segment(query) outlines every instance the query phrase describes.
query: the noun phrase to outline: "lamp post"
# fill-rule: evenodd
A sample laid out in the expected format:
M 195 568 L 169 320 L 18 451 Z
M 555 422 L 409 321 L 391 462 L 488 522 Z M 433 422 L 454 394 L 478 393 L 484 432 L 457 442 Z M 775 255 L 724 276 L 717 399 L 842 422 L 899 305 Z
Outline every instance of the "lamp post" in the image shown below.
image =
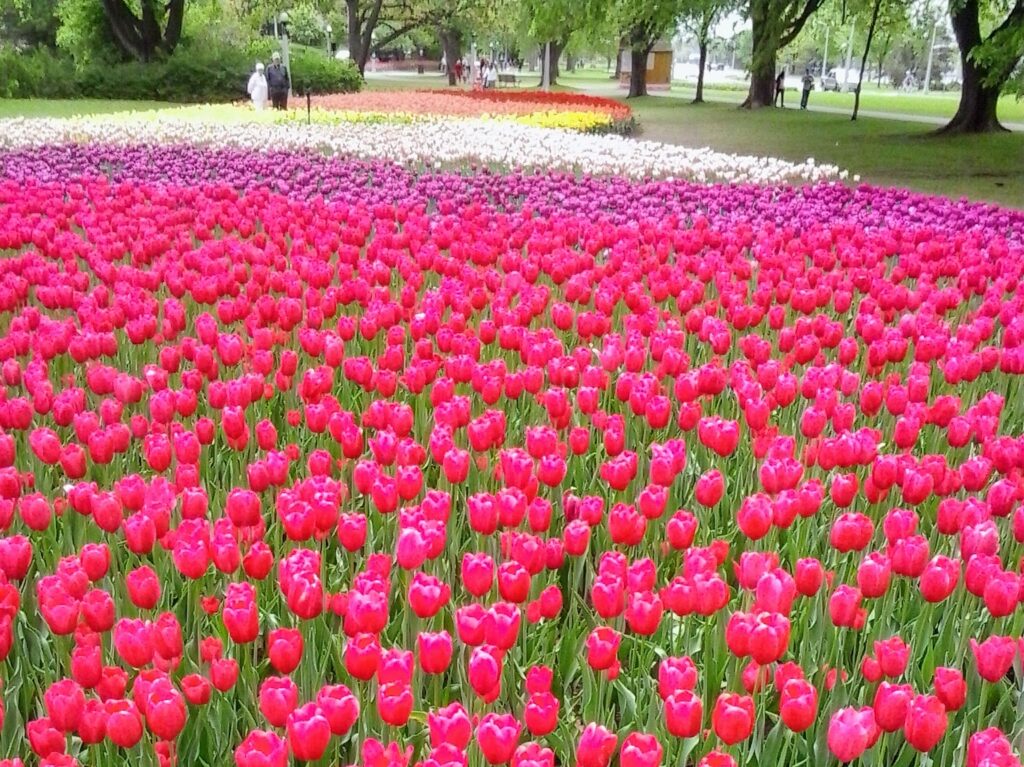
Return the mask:
M 332 36 L 333 30 L 332 25 L 328 23 L 326 26 L 327 44 L 327 53 L 329 59 L 332 55 Z
M 940 22 L 937 19 L 933 26 L 926 67 L 925 79 L 923 89 L 926 94 L 930 89 L 934 53 L 937 28 Z
M 281 46 L 281 52 L 283 64 L 287 71 L 289 76 L 289 97 L 292 97 L 292 84 L 293 74 L 290 65 L 288 25 L 289 17 L 286 11 L 282 11 L 278 17 L 278 24 Z

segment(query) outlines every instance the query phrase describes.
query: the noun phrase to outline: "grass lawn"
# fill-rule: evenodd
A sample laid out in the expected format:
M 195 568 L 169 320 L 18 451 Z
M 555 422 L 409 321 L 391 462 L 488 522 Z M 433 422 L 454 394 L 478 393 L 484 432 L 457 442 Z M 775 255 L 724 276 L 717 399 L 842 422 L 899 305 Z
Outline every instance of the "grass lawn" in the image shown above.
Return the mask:
M 785 110 L 739 111 L 735 105 L 715 102 L 695 106 L 682 99 L 651 96 L 630 101 L 641 127 L 642 138 L 745 154 L 768 155 L 794 160 L 813 157 L 820 162 L 835 163 L 870 183 L 901 186 L 956 198 L 961 196 L 1024 208 L 1024 133 L 963 137 L 936 137 L 931 126 L 876 118 L 861 118 L 855 123 L 843 115 Z
M 78 100 L 18 99 L 0 99 L 0 118 L 21 117 L 69 117 L 83 115 L 108 114 L 131 111 L 147 111 L 165 108 L 169 106 L 166 102 L 148 101 L 124 101 L 84 99 Z
M 958 107 L 959 94 L 954 92 L 907 93 L 891 88 L 879 88 L 875 85 L 865 83 L 862 91 L 861 110 L 943 118 L 951 118 Z M 559 81 L 564 85 L 584 89 L 599 84 L 607 85 L 610 90 L 615 84 L 603 70 L 586 69 L 563 74 Z M 705 89 L 705 99 L 739 103 L 746 96 L 746 83 L 706 84 Z M 840 93 L 815 90 L 811 95 L 811 103 L 815 105 L 852 110 L 854 95 L 848 92 Z M 1024 101 L 1008 94 L 999 101 L 999 116 L 1007 122 L 1024 123 Z M 688 81 L 675 81 L 672 85 L 671 92 L 685 98 L 692 98 L 696 83 Z M 787 100 L 797 105 L 799 101 L 799 78 L 789 77 Z
M 953 93 L 922 94 L 911 94 L 890 90 L 864 90 L 861 99 L 861 109 L 865 111 L 883 112 L 892 114 L 950 118 L 955 114 L 958 104 L 958 95 Z M 822 92 L 815 90 L 810 97 L 810 104 L 850 110 L 852 112 L 854 97 L 853 93 Z M 1002 120 L 1011 123 L 1024 123 L 1024 102 L 1013 96 L 1005 96 L 1000 99 L 999 115 Z M 746 95 L 745 91 L 705 87 L 705 98 L 739 103 Z M 692 98 L 696 88 L 692 85 L 676 83 L 672 87 L 672 93 Z M 800 96 L 798 89 L 790 87 L 787 91 L 787 104 L 798 104 Z

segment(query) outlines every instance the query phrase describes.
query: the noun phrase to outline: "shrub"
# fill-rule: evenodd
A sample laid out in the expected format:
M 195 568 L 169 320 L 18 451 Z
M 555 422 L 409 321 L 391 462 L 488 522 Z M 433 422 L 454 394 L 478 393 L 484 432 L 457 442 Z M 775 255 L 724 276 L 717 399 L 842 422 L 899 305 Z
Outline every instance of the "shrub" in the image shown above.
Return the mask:
M 134 100 L 158 100 L 187 103 L 225 102 L 245 99 L 247 82 L 255 60 L 268 60 L 273 43 L 261 41 L 260 46 L 266 53 L 254 53 L 255 45 L 225 50 L 202 48 L 181 49 L 168 59 L 145 64 L 135 62 L 108 64 L 95 61 L 76 68 L 71 60 L 42 49 L 24 53 L 0 49 L 0 98 L 73 98 L 80 97 Z M 363 81 L 351 62 L 335 61 L 319 51 L 300 49 L 293 50 L 291 57 L 293 88 L 296 92 L 328 93 L 358 91 Z
M 290 53 L 291 75 L 294 90 L 298 92 L 326 93 L 355 92 L 361 90 L 362 78 L 351 60 L 339 61 L 313 49 L 296 49 Z
M 45 50 L 21 52 L 10 49 L 0 49 L 0 98 L 70 98 L 76 95 L 74 66 L 69 59 L 60 58 Z

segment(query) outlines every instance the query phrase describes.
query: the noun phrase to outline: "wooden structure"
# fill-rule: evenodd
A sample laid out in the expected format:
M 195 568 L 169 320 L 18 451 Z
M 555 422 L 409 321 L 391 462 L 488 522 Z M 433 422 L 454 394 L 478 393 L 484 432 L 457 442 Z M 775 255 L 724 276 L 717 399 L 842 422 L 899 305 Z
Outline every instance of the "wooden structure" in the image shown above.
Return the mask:
M 646 76 L 648 89 L 669 89 L 671 81 L 673 58 L 673 50 L 670 42 L 664 39 L 658 39 L 647 58 L 647 71 Z M 621 52 L 620 87 L 629 88 L 632 65 L 630 49 L 626 48 Z

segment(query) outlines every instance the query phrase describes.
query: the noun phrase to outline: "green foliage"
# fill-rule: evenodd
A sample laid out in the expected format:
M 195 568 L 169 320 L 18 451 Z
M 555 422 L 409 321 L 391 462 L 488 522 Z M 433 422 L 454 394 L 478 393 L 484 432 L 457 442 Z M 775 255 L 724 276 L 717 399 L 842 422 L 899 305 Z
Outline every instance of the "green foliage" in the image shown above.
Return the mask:
M 0 40 L 10 41 L 32 47 L 39 46 L 53 47 L 56 43 L 56 35 L 59 23 L 53 0 L 0 0 Z
M 290 40 L 303 45 L 326 47 L 326 36 L 325 23 L 321 15 L 311 4 L 303 2 L 292 7 L 288 12 L 288 32 Z
M 180 50 L 168 59 L 146 64 L 134 62 L 112 64 L 97 62 L 76 66 L 70 59 L 42 50 L 21 54 L 10 51 L 0 51 L 0 98 L 92 98 L 134 100 L 153 100 L 190 103 L 237 101 L 245 98 L 245 87 L 255 59 L 250 50 L 215 48 Z M 324 93 L 350 92 L 359 90 L 363 81 L 350 63 L 331 60 L 324 53 L 296 50 L 291 57 L 293 85 L 296 90 Z
M 9 50 L 0 50 L 0 98 L 71 98 L 77 95 L 75 84 L 75 68 L 70 59 L 59 57 L 46 50 L 38 50 L 21 53 Z
M 97 62 L 113 62 L 121 58 L 118 50 L 112 41 L 109 26 L 101 4 L 95 0 L 58 0 L 57 13 L 60 23 L 56 36 L 57 47 L 73 58 L 77 66 L 82 66 Z
M 619 27 L 627 32 L 631 47 L 646 54 L 650 48 L 661 36 L 672 33 L 685 9 L 694 4 L 693 0 L 657 0 L 653 2 L 646 0 L 614 0 L 612 7 L 612 15 Z
M 302 92 L 324 93 L 356 92 L 362 88 L 362 79 L 355 65 L 349 60 L 339 61 L 315 49 L 306 50 L 296 49 L 290 52 L 291 77 L 294 90 Z
M 1024 67 L 1021 63 L 1024 49 L 1024 20 L 1014 24 L 1005 24 L 998 28 L 979 46 L 970 55 L 989 73 L 985 85 L 992 87 L 1000 87 L 1008 93 L 1016 94 L 1020 98 L 1024 98 Z

